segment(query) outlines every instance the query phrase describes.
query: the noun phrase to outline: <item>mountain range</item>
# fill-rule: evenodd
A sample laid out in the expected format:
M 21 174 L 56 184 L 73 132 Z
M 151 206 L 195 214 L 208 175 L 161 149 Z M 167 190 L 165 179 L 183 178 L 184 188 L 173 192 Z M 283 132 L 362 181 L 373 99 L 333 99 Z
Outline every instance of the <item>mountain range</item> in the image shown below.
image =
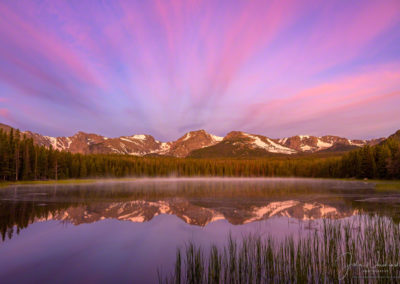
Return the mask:
M 369 140 L 353 140 L 341 137 L 329 135 L 323 136 L 298 135 L 290 137 L 275 139 L 260 135 L 247 133 L 239 131 L 231 131 L 224 137 L 217 136 L 206 132 L 205 130 L 189 131 L 177 140 L 166 142 L 157 141 L 153 136 L 145 134 L 136 134 L 128 136 L 122 136 L 114 138 L 110 138 L 96 134 L 81 132 L 69 137 L 51 137 L 28 131 L 21 132 L 25 137 L 33 139 L 34 143 L 62 151 L 68 151 L 72 153 L 91 154 L 123 154 L 139 156 L 153 155 L 183 157 L 257 157 L 274 155 L 278 154 L 283 155 L 289 155 L 306 153 L 325 152 L 343 152 L 367 145 L 376 145 L 386 138 L 382 138 Z M 0 123 L 0 128 L 6 131 L 10 131 L 13 127 Z

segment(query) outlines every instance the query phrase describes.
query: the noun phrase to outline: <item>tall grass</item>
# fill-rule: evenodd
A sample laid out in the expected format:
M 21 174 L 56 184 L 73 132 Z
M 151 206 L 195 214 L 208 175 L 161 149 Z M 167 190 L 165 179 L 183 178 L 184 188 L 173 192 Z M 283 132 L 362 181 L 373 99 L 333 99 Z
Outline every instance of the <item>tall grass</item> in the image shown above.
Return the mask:
M 159 279 L 161 283 L 400 283 L 400 227 L 388 218 L 373 216 L 359 216 L 356 220 L 348 221 L 325 220 L 317 229 L 299 237 L 289 236 L 280 240 L 270 236 L 249 235 L 238 241 L 229 236 L 225 245 L 218 247 L 213 245 L 206 251 L 192 242 L 187 244 L 184 253 L 178 249 L 174 272 L 170 275 Z M 185 261 L 182 262 L 181 253 Z

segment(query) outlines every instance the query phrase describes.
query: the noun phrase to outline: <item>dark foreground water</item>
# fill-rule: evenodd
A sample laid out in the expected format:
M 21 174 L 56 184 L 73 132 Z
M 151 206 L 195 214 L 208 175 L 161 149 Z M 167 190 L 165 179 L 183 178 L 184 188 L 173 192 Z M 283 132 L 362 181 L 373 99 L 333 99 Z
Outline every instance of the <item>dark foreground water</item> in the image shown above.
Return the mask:
M 157 273 L 167 274 L 173 271 L 177 248 L 184 248 L 186 243 L 191 242 L 206 249 L 212 244 L 223 247 L 230 233 L 235 240 L 250 234 L 272 236 L 278 240 L 290 236 L 298 237 L 318 228 L 324 219 L 340 220 L 344 222 L 372 214 L 384 217 L 386 221 L 398 224 L 400 217 L 400 194 L 393 192 L 376 191 L 370 183 L 329 180 L 293 179 L 157 179 L 60 186 L 19 186 L 0 190 L 0 230 L 2 238 L 0 245 L 0 283 L 154 283 L 158 281 Z

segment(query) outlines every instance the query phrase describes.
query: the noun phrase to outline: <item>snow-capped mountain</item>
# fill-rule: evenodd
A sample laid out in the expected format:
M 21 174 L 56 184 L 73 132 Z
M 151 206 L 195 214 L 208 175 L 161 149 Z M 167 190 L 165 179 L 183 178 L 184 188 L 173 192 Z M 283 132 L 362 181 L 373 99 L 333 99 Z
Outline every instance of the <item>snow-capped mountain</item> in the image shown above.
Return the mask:
M 250 134 L 243 132 L 237 131 L 233 131 L 228 133 L 224 140 L 225 141 L 233 141 L 233 145 L 244 145 L 251 148 L 257 148 L 265 150 L 267 152 L 273 153 L 292 154 L 296 153 L 297 151 L 288 147 L 286 147 L 281 144 L 275 142 L 271 139 L 267 137 L 260 135 Z
M 95 134 L 79 132 L 72 136 L 68 137 L 55 137 L 45 136 L 28 131 L 22 132 L 22 135 L 26 135 L 28 138 L 32 138 L 36 144 L 62 151 L 68 151 L 73 153 L 90 154 L 124 154 L 140 156 L 149 155 L 163 155 L 179 157 L 184 157 L 194 150 L 214 145 L 219 142 L 224 138 L 207 133 L 205 130 L 190 131 L 176 141 L 164 142 L 156 140 L 153 136 L 144 134 L 136 134 L 129 136 L 123 136 L 115 138 L 110 138 Z M 0 124 L 0 128 L 6 131 L 10 131 L 11 127 Z
M 344 149 L 350 149 L 364 146 L 365 145 L 374 145 L 380 143 L 384 138 L 368 140 L 352 140 L 336 136 L 327 135 L 319 137 L 307 135 L 297 135 L 292 137 L 277 139 L 277 143 L 278 143 L 287 147 L 295 150 L 299 152 L 313 152 L 325 150 L 335 147 L 339 145 Z
M 36 144 L 62 151 L 68 151 L 73 153 L 90 154 L 123 154 L 139 156 L 152 155 L 161 155 L 179 157 L 185 157 L 189 156 L 198 157 L 229 157 L 233 156 L 256 157 L 274 154 L 283 154 L 290 155 L 300 153 L 312 153 L 320 151 L 345 151 L 365 145 L 374 145 L 384 140 L 383 138 L 370 140 L 352 140 L 336 136 L 324 136 L 320 137 L 305 135 L 300 135 L 286 138 L 276 139 L 269 138 L 265 136 L 237 131 L 229 132 L 225 137 L 221 137 L 208 133 L 204 130 L 190 131 L 175 141 L 163 142 L 156 140 L 153 136 L 145 134 L 136 134 L 114 138 L 110 138 L 95 134 L 79 132 L 72 136 L 68 137 L 55 137 L 45 136 L 28 131 L 22 132 L 22 134 L 33 139 Z M 0 128 L 9 132 L 12 127 L 0 123 Z
M 199 130 L 197 131 L 192 131 L 187 133 L 183 136 L 177 140 L 173 142 L 169 142 L 170 144 L 169 150 L 166 153 L 169 155 L 179 157 L 184 157 L 194 150 L 212 146 L 218 143 L 223 140 L 223 137 L 216 136 L 208 133 L 204 130 Z

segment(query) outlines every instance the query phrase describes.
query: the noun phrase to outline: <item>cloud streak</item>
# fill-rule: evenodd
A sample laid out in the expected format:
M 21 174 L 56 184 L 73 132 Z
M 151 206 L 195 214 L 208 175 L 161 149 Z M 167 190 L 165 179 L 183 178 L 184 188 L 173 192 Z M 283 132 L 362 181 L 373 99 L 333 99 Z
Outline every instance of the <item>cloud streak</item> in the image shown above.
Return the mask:
M 400 44 L 400 2 L 395 0 L 381 1 L 251 1 L 206 0 L 146 1 L 19 1 L 5 0 L 0 3 L 0 67 L 1 117 L 4 122 L 18 122 L 17 127 L 26 128 L 49 135 L 68 135 L 77 130 L 96 132 L 111 136 L 140 132 L 150 133 L 162 140 L 174 138 L 192 126 L 222 135 L 235 128 L 278 137 L 296 133 L 334 133 L 340 124 L 345 134 L 351 133 L 355 123 L 371 125 L 375 120 L 388 127 L 361 127 L 357 133 L 361 138 L 386 135 L 400 126 L 400 115 L 373 117 L 372 113 L 392 112 L 392 105 L 400 105 L 400 77 L 400 52 L 394 47 Z M 338 118 L 321 123 L 321 119 L 327 115 Z M 346 127 L 350 115 L 355 122 Z M 15 120 L 10 120 L 10 112 Z

